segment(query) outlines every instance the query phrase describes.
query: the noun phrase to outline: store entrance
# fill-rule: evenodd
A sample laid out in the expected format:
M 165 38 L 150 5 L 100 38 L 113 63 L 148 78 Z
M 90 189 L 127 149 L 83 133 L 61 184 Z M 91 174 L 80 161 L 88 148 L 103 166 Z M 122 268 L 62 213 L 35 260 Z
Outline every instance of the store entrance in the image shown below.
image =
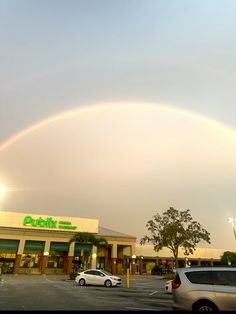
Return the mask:
M 16 253 L 18 248 L 19 242 L 19 240 L 12 240 L 4 239 L 0 239 L 0 262 L 1 272 L 4 273 L 13 273 L 14 264 L 16 259 Z
M 0 253 L 0 264 L 1 272 L 2 274 L 13 273 L 14 263 L 15 263 L 16 255 L 15 253 Z

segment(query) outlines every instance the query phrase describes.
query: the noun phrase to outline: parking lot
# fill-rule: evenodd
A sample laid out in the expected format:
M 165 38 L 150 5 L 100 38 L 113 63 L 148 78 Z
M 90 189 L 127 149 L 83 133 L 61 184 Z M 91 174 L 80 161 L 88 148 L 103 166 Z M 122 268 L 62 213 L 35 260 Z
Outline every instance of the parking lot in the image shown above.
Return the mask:
M 131 276 L 130 281 L 130 287 L 126 288 L 126 277 L 122 275 L 122 286 L 109 288 L 97 286 L 80 286 L 73 281 L 68 280 L 68 275 L 3 275 L 0 285 L 0 310 L 87 310 L 100 311 L 113 310 L 134 311 L 143 310 L 168 311 L 172 310 L 172 295 L 165 293 L 164 285 L 167 280 L 163 280 L 158 276 Z

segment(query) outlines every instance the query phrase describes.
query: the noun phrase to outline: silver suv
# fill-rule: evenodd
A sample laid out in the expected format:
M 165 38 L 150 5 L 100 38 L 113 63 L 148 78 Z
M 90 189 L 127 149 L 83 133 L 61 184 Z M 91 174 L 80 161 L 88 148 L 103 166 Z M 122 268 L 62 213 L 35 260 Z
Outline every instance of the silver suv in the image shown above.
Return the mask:
M 206 311 L 229 310 L 236 311 L 236 267 L 193 267 L 191 268 L 178 268 L 174 279 L 172 282 L 173 306 L 173 310 Z

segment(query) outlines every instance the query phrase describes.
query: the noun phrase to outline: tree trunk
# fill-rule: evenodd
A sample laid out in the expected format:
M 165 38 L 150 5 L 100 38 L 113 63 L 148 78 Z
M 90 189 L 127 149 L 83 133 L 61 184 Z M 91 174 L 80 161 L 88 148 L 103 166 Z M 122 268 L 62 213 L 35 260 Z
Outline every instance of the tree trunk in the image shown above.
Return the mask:
M 175 268 L 178 268 L 179 266 L 178 259 L 176 257 L 175 262 Z
M 175 268 L 178 268 L 179 267 L 178 258 L 178 253 L 176 254 L 175 252 L 174 254 Z

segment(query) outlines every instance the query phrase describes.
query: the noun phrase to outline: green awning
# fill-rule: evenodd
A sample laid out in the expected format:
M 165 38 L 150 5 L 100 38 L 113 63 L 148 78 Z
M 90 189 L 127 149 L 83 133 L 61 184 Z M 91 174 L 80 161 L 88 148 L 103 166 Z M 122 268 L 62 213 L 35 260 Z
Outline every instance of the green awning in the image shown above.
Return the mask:
M 17 250 L 19 245 L 19 240 L 12 240 L 4 239 L 0 239 L 0 249 L 4 249 Z
M 89 244 L 85 245 L 87 244 L 83 244 L 75 243 L 75 253 L 80 253 L 82 248 L 85 254 L 86 253 L 90 253 L 92 249 L 92 245 Z
M 51 242 L 50 247 L 50 251 L 66 252 L 70 251 L 69 250 L 69 243 L 63 242 Z
M 40 251 L 44 250 L 45 242 L 43 241 L 34 241 L 26 240 L 24 250 L 38 250 Z

